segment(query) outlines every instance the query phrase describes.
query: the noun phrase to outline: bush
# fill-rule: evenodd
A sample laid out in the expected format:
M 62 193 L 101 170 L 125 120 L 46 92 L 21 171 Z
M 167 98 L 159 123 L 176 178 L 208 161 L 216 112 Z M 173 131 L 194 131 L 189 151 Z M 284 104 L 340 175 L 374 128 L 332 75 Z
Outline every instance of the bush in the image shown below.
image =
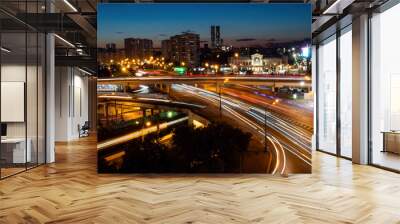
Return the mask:
M 187 173 L 198 172 L 237 172 L 241 171 L 242 157 L 243 152 L 247 151 L 252 134 L 246 133 L 225 123 L 215 123 L 203 128 L 196 129 L 192 126 L 184 125 L 180 125 L 173 130 L 172 145 L 169 149 L 164 145 L 159 143 L 157 134 L 152 134 L 148 135 L 143 139 L 137 139 L 121 146 L 125 152 L 122 166 L 119 170 L 115 170 L 115 167 L 109 169 L 103 166 L 108 166 L 99 160 L 99 170 L 103 171 L 108 170 L 111 172 L 124 172 L 129 173 L 133 172 L 140 173 L 155 172 L 153 173 L 170 172 L 174 173 L 181 172 Z

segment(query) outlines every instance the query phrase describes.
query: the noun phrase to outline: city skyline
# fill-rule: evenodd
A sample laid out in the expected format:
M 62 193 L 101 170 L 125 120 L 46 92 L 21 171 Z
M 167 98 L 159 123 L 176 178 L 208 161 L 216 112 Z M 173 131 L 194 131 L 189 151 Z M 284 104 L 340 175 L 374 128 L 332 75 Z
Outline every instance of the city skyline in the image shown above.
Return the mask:
M 124 47 L 123 41 L 127 38 L 138 38 L 151 39 L 155 48 L 161 47 L 161 41 L 184 32 L 192 32 L 200 35 L 201 47 L 205 43 L 211 44 L 211 40 L 210 29 L 213 24 L 221 27 L 221 38 L 224 44 L 236 47 L 253 46 L 264 46 L 269 43 L 297 41 L 310 38 L 311 28 L 310 24 L 311 18 L 311 8 L 306 4 L 291 5 L 283 4 L 272 5 L 268 4 L 213 4 L 213 5 L 201 4 L 99 4 L 98 28 L 98 47 L 104 47 L 108 43 L 116 43 L 118 49 Z M 232 13 L 220 13 L 228 11 Z M 202 13 L 193 13 L 194 11 Z

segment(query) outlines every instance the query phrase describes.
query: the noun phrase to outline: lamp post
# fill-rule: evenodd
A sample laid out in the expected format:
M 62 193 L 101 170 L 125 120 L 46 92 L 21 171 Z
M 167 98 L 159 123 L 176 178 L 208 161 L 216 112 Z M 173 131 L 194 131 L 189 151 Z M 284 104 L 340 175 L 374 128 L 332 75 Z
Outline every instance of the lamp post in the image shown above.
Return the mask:
M 264 109 L 264 152 L 265 154 L 268 150 L 267 143 L 267 106 L 265 106 Z
M 229 79 L 227 78 L 225 78 L 222 84 L 222 86 L 219 86 L 219 92 L 218 90 L 219 96 L 219 106 L 220 116 L 220 120 L 222 117 L 222 102 L 221 89 L 225 83 L 229 81 Z M 217 83 L 217 89 L 218 87 L 218 81 Z
M 219 86 L 218 91 L 219 89 L 219 109 L 220 121 L 222 118 L 222 103 L 221 90 L 222 86 Z M 217 82 L 217 86 L 218 88 L 218 84 Z
M 268 124 L 267 111 L 268 111 L 267 107 L 269 107 L 268 103 L 264 108 L 264 133 L 265 137 L 264 140 L 265 144 L 264 145 L 264 152 L 267 152 L 268 151 L 267 140 L 267 130 Z M 281 101 L 279 99 L 275 99 L 272 103 L 272 105 L 275 105 Z M 271 115 L 271 112 L 270 113 Z

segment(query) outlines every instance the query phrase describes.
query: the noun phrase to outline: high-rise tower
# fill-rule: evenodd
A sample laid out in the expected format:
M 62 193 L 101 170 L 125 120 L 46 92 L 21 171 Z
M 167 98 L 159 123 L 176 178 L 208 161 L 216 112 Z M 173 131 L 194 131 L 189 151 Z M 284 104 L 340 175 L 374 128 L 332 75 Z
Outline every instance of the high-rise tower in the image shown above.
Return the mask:
M 220 30 L 220 26 L 216 26 L 212 25 L 211 28 L 211 48 L 216 48 L 220 47 L 222 43 L 221 44 Z

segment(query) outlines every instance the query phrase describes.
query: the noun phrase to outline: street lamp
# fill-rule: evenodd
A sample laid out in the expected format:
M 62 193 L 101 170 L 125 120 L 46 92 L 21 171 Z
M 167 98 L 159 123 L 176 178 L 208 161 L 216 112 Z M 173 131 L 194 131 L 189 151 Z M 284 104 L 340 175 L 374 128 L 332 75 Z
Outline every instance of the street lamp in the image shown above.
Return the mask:
M 220 116 L 220 120 L 222 117 L 222 103 L 221 90 L 222 86 L 220 86 L 219 89 L 219 110 L 220 114 L 219 112 Z M 217 84 L 218 86 L 218 83 Z
M 264 152 L 265 154 L 268 150 L 267 143 L 267 106 L 265 106 L 264 109 Z
M 220 114 L 220 120 L 222 117 L 222 102 L 221 89 L 224 85 L 224 84 L 228 82 L 230 80 L 227 78 L 226 77 L 222 83 L 222 86 L 219 87 L 219 92 L 218 90 L 219 94 L 219 103 L 220 105 L 219 104 Z M 218 86 L 218 82 L 216 85 Z

